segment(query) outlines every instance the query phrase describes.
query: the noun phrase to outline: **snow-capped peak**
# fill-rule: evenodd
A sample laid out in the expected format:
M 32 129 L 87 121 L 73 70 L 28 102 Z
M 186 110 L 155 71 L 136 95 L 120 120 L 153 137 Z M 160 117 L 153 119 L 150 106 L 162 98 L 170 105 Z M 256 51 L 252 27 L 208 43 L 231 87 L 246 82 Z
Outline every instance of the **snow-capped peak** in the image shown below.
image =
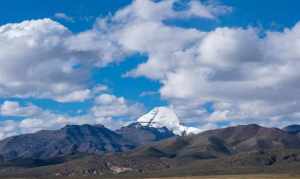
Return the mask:
M 165 127 L 172 131 L 173 131 L 173 133 L 177 135 L 190 134 L 196 134 L 200 132 L 200 130 L 196 128 L 192 127 L 188 127 L 181 124 L 179 119 L 176 114 L 171 108 L 165 107 L 156 107 L 138 119 L 137 122 L 144 126 L 148 126 L 152 127 L 159 128 Z

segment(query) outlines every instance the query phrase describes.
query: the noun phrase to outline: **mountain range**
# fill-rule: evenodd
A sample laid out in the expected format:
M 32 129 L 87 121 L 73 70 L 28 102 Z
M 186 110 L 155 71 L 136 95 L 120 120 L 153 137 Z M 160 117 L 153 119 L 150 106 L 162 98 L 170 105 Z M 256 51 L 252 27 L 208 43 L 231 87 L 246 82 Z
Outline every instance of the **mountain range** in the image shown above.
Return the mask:
M 285 131 L 289 133 L 296 133 L 294 134 L 300 133 L 300 125 L 292 125 L 288 126 L 282 129 Z
M 255 124 L 234 126 L 226 128 L 211 130 L 198 133 L 179 131 L 183 129 L 190 129 L 180 123 L 170 109 L 164 108 L 157 108 L 158 110 L 149 113 L 129 125 L 113 131 L 101 125 L 70 125 L 58 130 L 40 131 L 36 133 L 11 137 L 0 141 L 0 176 L 77 176 L 125 176 L 136 177 L 143 176 L 200 175 L 215 174 L 280 172 L 297 173 L 300 166 L 300 144 L 299 125 L 288 126 L 282 129 L 263 127 Z M 172 116 L 171 123 L 167 123 L 168 116 Z

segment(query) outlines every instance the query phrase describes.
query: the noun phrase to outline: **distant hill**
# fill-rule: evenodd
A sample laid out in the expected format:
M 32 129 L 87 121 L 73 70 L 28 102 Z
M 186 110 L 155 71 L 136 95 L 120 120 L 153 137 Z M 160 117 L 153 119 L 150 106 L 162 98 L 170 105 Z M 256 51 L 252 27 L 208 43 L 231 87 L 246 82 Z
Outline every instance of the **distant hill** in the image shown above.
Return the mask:
M 285 131 L 291 133 L 300 133 L 300 125 L 292 125 L 288 126 L 282 129 Z
M 169 167 L 161 171 L 156 171 L 157 175 L 175 176 L 188 175 L 236 174 L 263 173 L 300 173 L 300 139 L 299 135 L 275 128 L 267 128 L 254 124 L 249 125 L 243 125 L 207 131 L 196 135 L 171 139 L 156 144 L 148 147 L 154 149 L 164 154 L 164 158 L 168 157 Z M 128 153 L 137 153 L 141 156 L 141 152 L 136 149 Z M 146 151 L 143 155 L 148 155 Z M 142 150 L 147 151 L 147 149 Z
M 96 145 L 99 147 L 91 147 L 92 150 L 73 150 L 73 152 L 87 153 L 83 155 L 64 156 L 64 160 L 60 163 L 45 165 L 38 167 L 14 167 L 12 162 L 9 168 L 5 167 L 0 167 L 0 176 L 95 176 L 125 176 L 130 178 L 134 177 L 157 176 L 173 176 L 196 175 L 258 173 L 300 173 L 300 139 L 299 135 L 275 128 L 268 128 L 253 124 L 251 125 L 243 125 L 207 131 L 196 135 L 182 136 L 174 136 L 166 130 L 163 131 L 164 136 L 158 135 L 158 128 L 150 128 L 136 124 L 132 124 L 119 130 L 115 133 L 101 126 L 96 128 L 92 126 L 70 126 L 55 132 L 61 136 L 60 132 L 66 130 L 66 128 L 72 128 L 71 133 L 66 136 L 84 136 L 71 138 L 79 145 L 87 140 L 94 141 L 100 137 L 102 145 Z M 27 142 L 21 142 L 21 137 L 13 147 L 22 148 L 22 146 L 27 146 Z M 36 136 L 50 131 L 44 131 L 33 135 L 36 140 L 41 138 Z M 90 155 L 88 152 L 97 150 L 102 151 L 95 155 Z M 51 137 L 51 140 L 58 140 L 60 137 L 55 138 Z M 130 150 L 133 145 L 139 147 Z M 99 131 L 94 134 L 94 132 L 85 132 L 88 131 Z M 31 141 L 29 134 L 27 140 Z M 11 138 L 5 142 L 10 143 Z M 31 148 L 25 147 L 30 152 Z M 45 148 L 36 151 L 44 151 Z M 97 136 L 95 140 L 92 136 Z M 103 151 L 112 151 L 107 153 Z
M 274 149 L 281 150 L 290 149 L 300 149 L 300 138 L 296 135 L 291 134 L 286 132 L 279 129 L 271 128 L 267 128 L 256 125 L 242 125 L 240 126 L 232 127 L 221 129 L 213 130 L 201 133 L 197 135 L 185 136 L 187 137 L 174 138 L 155 144 L 151 146 L 160 151 L 169 155 L 182 158 L 187 157 L 191 157 L 197 159 L 202 159 L 217 158 L 223 156 L 227 156 L 246 152 L 261 151 L 266 151 Z
M 74 125 L 69 125 L 59 130 L 47 131 L 41 131 L 33 134 L 29 134 L 12 137 L 6 139 L 0 142 L 0 155 L 2 160 L 6 161 L 18 159 L 38 159 L 45 160 L 58 157 L 70 155 L 78 153 L 82 153 L 101 154 L 109 152 L 121 152 L 126 151 L 135 147 L 131 142 L 125 139 L 120 135 L 108 129 L 101 125 L 92 126 L 90 125 L 84 125 L 80 126 Z
M 71 155 L 92 154 L 102 155 L 102 154 L 128 151 L 138 146 L 176 136 L 171 131 L 164 127 L 160 128 L 154 128 L 140 125 L 139 123 L 134 123 L 116 131 L 112 131 L 101 125 L 69 125 L 59 130 L 52 130 L 42 131 L 32 134 L 21 135 L 8 138 L 0 142 L 0 163 L 9 163 L 14 162 L 26 165 L 37 163 L 36 164 L 50 163 L 50 160 L 59 161 L 66 157 Z

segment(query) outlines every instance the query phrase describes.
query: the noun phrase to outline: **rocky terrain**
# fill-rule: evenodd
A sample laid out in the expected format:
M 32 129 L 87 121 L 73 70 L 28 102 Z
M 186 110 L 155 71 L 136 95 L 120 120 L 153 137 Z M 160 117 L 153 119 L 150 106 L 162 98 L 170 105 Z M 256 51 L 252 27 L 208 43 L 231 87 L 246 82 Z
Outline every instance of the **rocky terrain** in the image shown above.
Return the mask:
M 300 174 L 300 146 L 299 125 L 288 126 L 282 129 L 263 127 L 255 124 L 234 126 L 230 127 L 206 131 L 199 133 L 193 128 L 182 125 L 174 112 L 165 108 L 157 108 L 131 124 L 114 131 L 109 129 L 102 125 L 69 125 L 59 130 L 51 130 L 11 137 L 0 141 L 0 177 L 51 177 L 78 177 L 83 176 L 90 177 L 97 176 L 106 177 L 137 178 L 155 176 L 159 177 L 235 174 L 267 173 L 284 174 L 282 173 Z
M 133 124 L 114 132 L 102 126 L 69 126 L 57 131 L 43 131 L 33 134 L 9 138 L 0 142 L 2 158 L 2 164 L 0 170 L 0 176 L 6 177 L 11 176 L 21 177 L 26 176 L 45 177 L 50 176 L 54 177 L 67 176 L 112 176 L 117 177 L 172 176 L 225 174 L 278 173 L 299 173 L 300 163 L 300 139 L 297 134 L 274 128 L 267 128 L 256 125 L 244 125 L 207 131 L 196 135 L 180 136 L 174 136 L 167 128 L 159 129 Z M 70 150 L 69 146 L 78 145 Z M 30 146 L 34 146 L 35 150 L 31 150 Z M 21 152 L 22 147 L 26 152 Z

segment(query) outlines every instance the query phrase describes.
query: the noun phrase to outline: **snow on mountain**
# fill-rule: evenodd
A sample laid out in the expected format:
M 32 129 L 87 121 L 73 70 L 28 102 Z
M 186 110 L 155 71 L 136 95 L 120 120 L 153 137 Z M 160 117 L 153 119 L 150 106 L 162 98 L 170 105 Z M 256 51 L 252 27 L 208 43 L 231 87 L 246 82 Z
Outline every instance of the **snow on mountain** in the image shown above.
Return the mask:
M 201 132 L 200 129 L 193 127 L 188 127 L 181 124 L 179 119 L 176 114 L 171 108 L 165 107 L 156 107 L 138 119 L 137 122 L 144 126 L 148 126 L 156 128 L 160 128 L 165 127 L 172 131 L 173 131 L 174 134 L 179 135 L 188 134 L 186 135 L 192 134 L 196 134 L 200 132 Z

